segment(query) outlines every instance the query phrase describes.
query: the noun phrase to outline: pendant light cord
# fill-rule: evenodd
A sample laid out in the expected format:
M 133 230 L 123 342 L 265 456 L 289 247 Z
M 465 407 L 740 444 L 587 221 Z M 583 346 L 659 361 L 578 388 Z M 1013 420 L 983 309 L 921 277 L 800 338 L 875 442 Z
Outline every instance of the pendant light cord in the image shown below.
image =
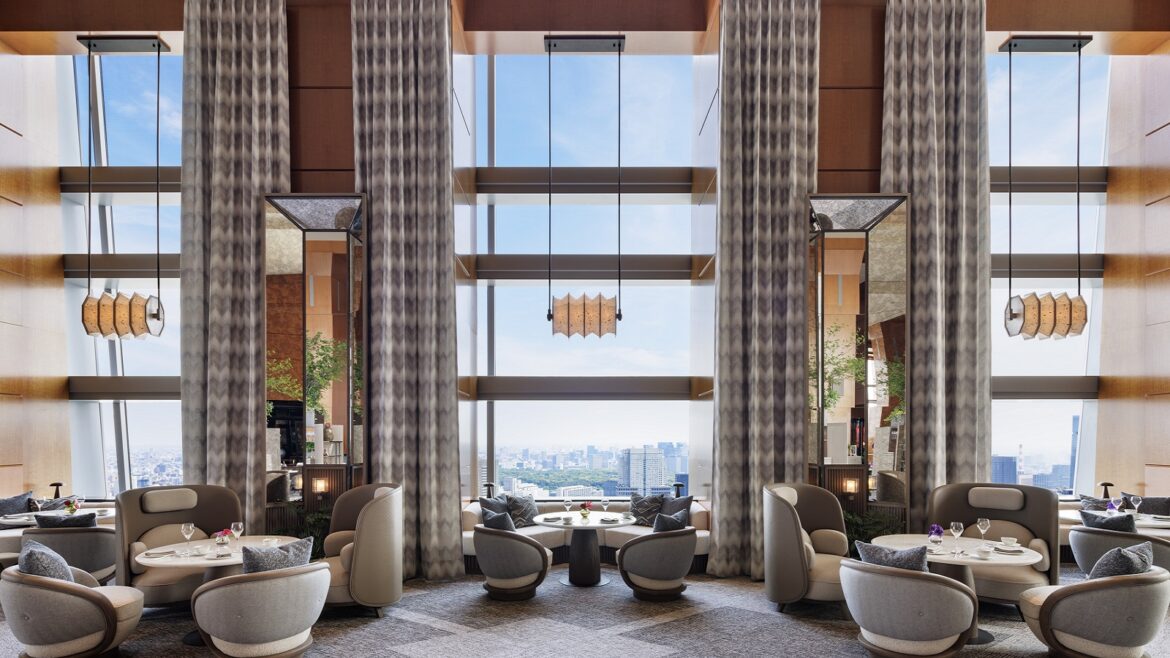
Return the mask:
M 617 101 L 617 206 L 617 230 L 618 234 L 617 249 L 617 299 L 616 320 L 622 320 L 622 263 L 621 240 L 621 219 L 622 207 L 621 203 L 622 183 L 621 119 L 622 115 L 622 51 L 625 43 L 620 43 L 618 49 L 618 69 L 617 82 L 618 86 Z
M 161 40 L 155 42 L 156 56 L 156 164 L 155 168 L 156 180 L 156 293 L 161 305 L 161 250 L 160 231 L 161 187 L 160 172 L 161 160 L 160 156 L 161 130 Z
M 546 48 L 548 52 L 547 66 L 548 86 L 548 218 L 548 260 L 547 264 L 548 274 L 548 302 L 547 321 L 553 321 L 553 299 L 551 291 L 552 269 L 552 90 L 551 86 L 552 82 L 551 68 L 552 58 L 552 45 L 546 42 Z
M 1077 44 L 1077 115 L 1076 138 L 1076 243 L 1077 265 L 1077 296 L 1081 296 L 1082 275 L 1081 254 L 1081 115 L 1082 53 L 1083 45 L 1078 37 Z
M 92 47 L 92 42 L 87 41 L 87 121 L 88 151 L 87 174 L 87 202 L 85 212 L 86 225 L 87 263 L 87 297 L 92 294 L 92 177 L 94 152 L 93 119 L 94 84 L 93 80 L 94 66 Z
M 1013 275 L 1013 251 L 1012 247 L 1013 229 L 1013 177 L 1012 144 L 1013 139 L 1012 130 L 1012 122 L 1013 54 L 1015 44 L 1011 43 L 1008 50 L 1009 77 L 1008 98 L 1008 210 L 1008 291 L 1009 304 L 1012 297 Z

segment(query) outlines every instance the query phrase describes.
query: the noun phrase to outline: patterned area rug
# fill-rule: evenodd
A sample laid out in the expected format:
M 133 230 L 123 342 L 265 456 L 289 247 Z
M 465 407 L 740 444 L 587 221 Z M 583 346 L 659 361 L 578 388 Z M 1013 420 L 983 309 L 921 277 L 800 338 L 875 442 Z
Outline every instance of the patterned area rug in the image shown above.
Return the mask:
M 401 603 L 387 609 L 384 619 L 355 609 L 328 609 L 314 629 L 315 644 L 308 655 L 322 657 L 429 656 L 583 656 L 783 656 L 794 657 L 867 656 L 856 640 L 857 626 L 844 620 L 835 605 L 796 604 L 781 614 L 764 597 L 761 584 L 744 579 L 688 578 L 688 589 L 681 600 L 665 604 L 636 601 L 611 567 L 604 569 L 613 581 L 604 587 L 585 589 L 566 586 L 557 582 L 565 568 L 562 564 L 551 572 L 533 600 L 522 602 L 489 601 L 478 576 L 447 583 L 409 582 Z M 135 633 L 122 646 L 123 656 L 166 657 L 211 656 L 210 650 L 181 645 L 182 636 L 194 628 L 187 610 L 148 610 Z M 1047 653 L 1011 607 L 984 605 L 981 611 L 981 626 L 995 635 L 994 643 L 964 649 L 964 656 L 1039 658 Z M 0 622 L 0 656 L 17 656 L 20 649 L 6 623 Z M 1170 633 L 1164 628 L 1161 637 L 1149 649 L 1150 656 L 1170 656 Z M 1084 578 L 1074 567 L 1063 572 L 1065 583 Z

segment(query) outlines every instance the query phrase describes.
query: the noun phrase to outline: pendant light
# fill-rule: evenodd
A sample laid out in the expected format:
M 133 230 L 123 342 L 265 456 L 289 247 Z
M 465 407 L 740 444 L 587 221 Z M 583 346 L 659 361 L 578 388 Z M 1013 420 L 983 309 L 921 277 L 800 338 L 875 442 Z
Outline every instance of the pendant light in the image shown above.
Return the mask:
M 161 335 L 165 325 L 165 315 L 161 299 L 161 253 L 160 236 L 161 190 L 161 53 L 170 49 L 162 40 L 152 36 L 111 36 L 91 37 L 77 37 L 86 46 L 88 71 L 90 76 L 88 114 L 87 202 L 85 211 L 87 256 L 87 295 L 82 305 L 82 322 L 87 335 L 113 340 L 132 336 L 138 338 Z M 99 297 L 94 297 L 92 290 L 92 209 L 94 142 L 93 108 L 97 93 L 96 86 L 93 82 L 95 49 L 107 53 L 130 53 L 153 52 L 156 56 L 155 190 L 156 212 L 156 294 L 147 297 L 139 293 L 129 296 L 121 291 L 115 296 L 106 291 Z
M 1043 340 L 1048 338 L 1061 339 L 1082 334 L 1088 320 L 1087 304 L 1081 294 L 1082 282 L 1081 231 L 1081 114 L 1082 50 L 1092 39 L 1085 36 L 1070 37 L 1044 35 L 1040 36 L 1012 37 L 1001 46 L 1000 51 L 1008 53 L 1008 299 L 1004 314 L 1005 330 L 1009 337 L 1020 335 L 1026 340 L 1038 337 Z M 1048 53 L 1064 53 L 1074 49 L 1077 56 L 1076 92 L 1076 230 L 1077 296 L 1071 299 L 1065 292 L 1054 295 L 1050 292 L 1039 294 L 1035 292 L 1022 296 L 1012 295 L 1013 275 L 1013 194 L 1012 125 L 1013 113 L 1012 94 L 1013 52 Z
M 548 232 L 548 294 L 549 304 L 546 318 L 552 323 L 552 333 L 570 337 L 574 335 L 586 336 L 593 335 L 600 337 L 617 332 L 617 322 L 622 321 L 621 298 L 622 270 L 621 245 L 621 203 L 622 181 L 621 146 L 621 82 L 622 66 L 621 57 L 626 37 L 559 36 L 545 38 L 545 48 L 548 54 Z M 608 297 L 602 294 L 577 296 L 569 294 L 554 298 L 551 291 L 552 275 L 552 54 L 555 49 L 561 52 L 616 52 L 617 56 L 617 291 L 616 297 Z

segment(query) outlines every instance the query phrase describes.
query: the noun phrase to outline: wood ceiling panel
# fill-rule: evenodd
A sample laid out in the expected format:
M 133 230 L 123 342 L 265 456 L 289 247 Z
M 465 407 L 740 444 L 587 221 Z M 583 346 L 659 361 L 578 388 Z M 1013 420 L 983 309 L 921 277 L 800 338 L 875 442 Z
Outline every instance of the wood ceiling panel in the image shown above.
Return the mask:
M 830 170 L 856 170 L 865 171 L 880 170 L 881 152 L 882 89 L 822 89 L 820 97 L 819 120 L 818 168 Z
M 353 98 L 352 89 L 290 89 L 290 126 L 291 168 L 310 170 L 350 170 L 354 169 Z
M 883 2 L 826 2 L 822 6 L 820 66 L 820 87 L 879 88 L 883 85 L 884 32 L 885 11 Z
M 352 61 L 350 11 L 348 5 L 329 4 L 321 5 L 288 6 L 288 19 L 289 88 L 308 87 L 352 87 Z
M 592 0 L 588 3 L 577 0 L 465 0 L 463 27 L 468 32 L 560 31 L 565 32 L 649 32 L 658 31 L 704 32 L 707 27 L 707 0 L 640 0 L 634 3 L 627 0 Z

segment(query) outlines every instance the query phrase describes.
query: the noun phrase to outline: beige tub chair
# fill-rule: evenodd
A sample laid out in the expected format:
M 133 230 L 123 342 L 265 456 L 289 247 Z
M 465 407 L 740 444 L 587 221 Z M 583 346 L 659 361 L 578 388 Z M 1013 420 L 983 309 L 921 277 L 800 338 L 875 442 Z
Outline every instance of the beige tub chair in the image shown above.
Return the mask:
M 311 631 L 325 604 L 330 582 L 330 573 L 326 563 L 318 562 L 304 566 L 224 577 L 209 582 L 196 589 L 191 601 L 192 614 L 207 647 L 217 656 L 228 658 L 292 658 L 303 655 L 313 643 Z
M 1080 526 L 1075 526 L 1069 530 L 1069 544 L 1078 567 L 1086 574 L 1090 573 L 1093 567 L 1102 556 L 1111 549 L 1121 547 L 1129 547 L 1148 541 L 1153 545 L 1154 566 L 1170 570 L 1170 540 L 1147 535 Z
M 480 567 L 485 577 L 484 589 L 493 600 L 514 601 L 531 599 L 546 576 L 552 561 L 552 552 L 535 539 L 516 532 L 489 528 L 479 524 L 473 528 L 473 540 Z
M 381 617 L 383 607 L 396 603 L 402 597 L 403 521 L 401 486 L 392 484 L 378 483 L 359 486 L 344 492 L 334 504 L 329 535 L 324 540 L 325 563 L 329 566 L 331 577 L 326 603 L 333 605 L 356 605 L 371 608 Z
M 665 601 L 677 599 L 686 588 L 684 580 L 691 568 L 696 541 L 696 528 L 690 527 L 683 529 L 652 533 L 631 539 L 617 552 L 617 565 L 623 579 L 633 592 L 636 599 L 648 601 Z
M 23 658 L 87 658 L 101 655 L 116 649 L 137 626 L 143 609 L 143 594 L 136 589 L 118 586 L 102 586 L 84 570 L 71 566 L 74 582 L 20 573 L 18 566 L 11 566 L 0 573 L 0 605 L 4 610 L 6 622 L 16 639 L 24 645 Z
M 839 573 L 841 560 L 848 555 L 849 549 L 840 502 L 831 492 L 817 486 L 800 483 L 777 483 L 765 486 L 763 492 L 765 588 L 768 599 L 778 604 L 782 613 L 787 604 L 803 600 L 840 603 L 843 614 L 848 618 L 849 613 L 841 587 Z
M 84 570 L 100 583 L 105 583 L 115 575 L 118 550 L 115 528 L 108 526 L 98 526 L 86 528 L 27 528 L 22 535 L 22 542 L 30 540 L 36 541 L 57 553 L 71 566 Z

